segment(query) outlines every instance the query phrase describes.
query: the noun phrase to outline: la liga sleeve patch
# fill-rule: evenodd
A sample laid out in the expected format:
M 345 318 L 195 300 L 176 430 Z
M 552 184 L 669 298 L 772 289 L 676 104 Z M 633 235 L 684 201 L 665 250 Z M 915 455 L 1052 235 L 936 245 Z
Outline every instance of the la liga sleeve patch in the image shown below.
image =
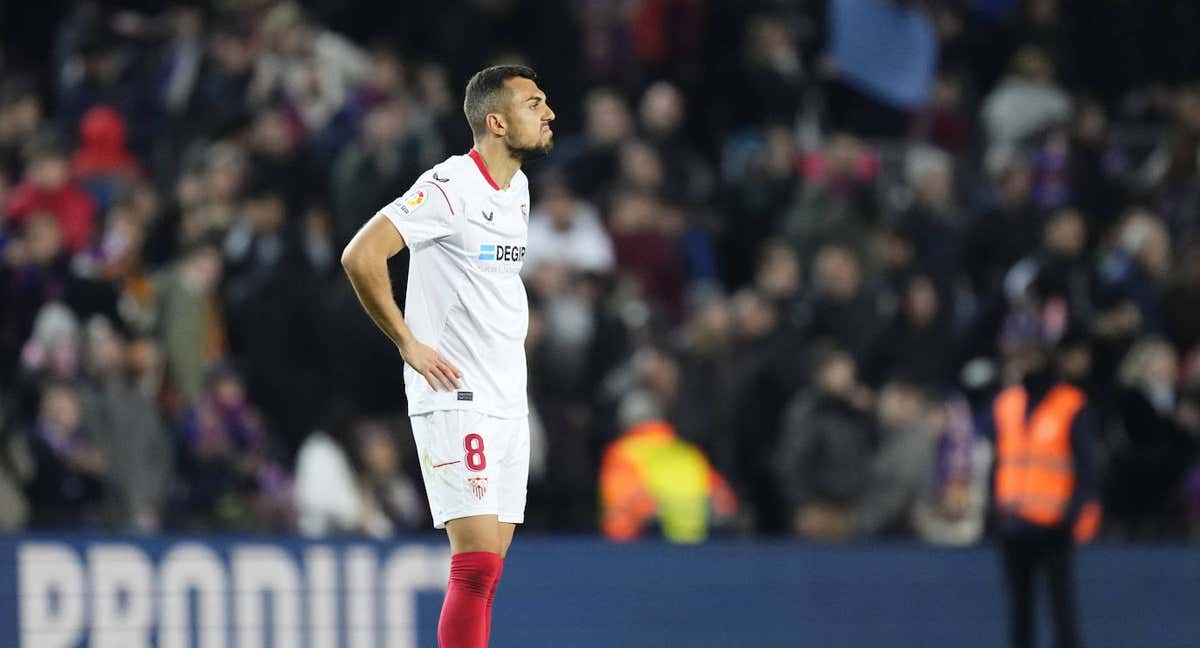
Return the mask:
M 402 196 L 397 202 L 398 209 L 404 214 L 409 215 L 413 213 L 428 201 L 428 190 L 421 188 L 414 188 Z

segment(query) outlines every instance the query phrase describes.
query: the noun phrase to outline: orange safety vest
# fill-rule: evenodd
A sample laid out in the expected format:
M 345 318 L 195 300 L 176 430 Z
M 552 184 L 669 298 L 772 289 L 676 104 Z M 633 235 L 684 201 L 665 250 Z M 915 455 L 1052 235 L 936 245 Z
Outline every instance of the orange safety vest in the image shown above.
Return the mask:
M 599 475 L 603 532 L 609 539 L 624 541 L 636 539 L 648 521 L 658 518 L 664 535 L 671 542 L 691 543 L 703 541 L 707 535 L 709 523 L 709 506 L 719 515 L 731 515 L 737 508 L 736 496 L 698 448 L 680 439 L 671 425 L 662 421 L 647 421 L 635 426 L 609 445 L 605 452 Z
M 1071 443 L 1071 427 L 1076 416 L 1086 403 L 1086 395 L 1080 390 L 1064 383 L 1054 387 L 1028 416 L 1028 394 L 1022 386 L 1009 387 L 998 396 L 994 405 L 997 439 L 997 465 L 995 473 L 995 496 L 1001 509 L 1040 526 L 1053 526 L 1061 523 L 1068 503 L 1074 493 L 1075 479 Z

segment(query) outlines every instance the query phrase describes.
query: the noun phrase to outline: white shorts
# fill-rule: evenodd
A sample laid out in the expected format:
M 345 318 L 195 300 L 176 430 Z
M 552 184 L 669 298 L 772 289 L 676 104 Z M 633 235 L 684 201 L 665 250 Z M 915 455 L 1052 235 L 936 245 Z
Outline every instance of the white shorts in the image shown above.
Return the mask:
M 530 454 L 530 436 L 528 418 L 503 419 L 467 410 L 439 410 L 410 417 L 416 447 L 435 528 L 443 528 L 448 520 L 477 515 L 498 515 L 499 522 L 518 523 L 524 522 Z

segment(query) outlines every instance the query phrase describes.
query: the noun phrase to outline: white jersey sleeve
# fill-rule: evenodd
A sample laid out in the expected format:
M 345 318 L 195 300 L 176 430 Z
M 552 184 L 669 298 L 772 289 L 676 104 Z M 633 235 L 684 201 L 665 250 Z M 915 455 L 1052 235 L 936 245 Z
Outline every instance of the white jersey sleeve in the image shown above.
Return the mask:
M 422 179 L 415 183 L 409 191 L 379 210 L 396 228 L 403 238 L 407 246 L 417 248 L 455 233 L 451 220 L 453 210 L 449 198 L 442 189 L 431 181 Z

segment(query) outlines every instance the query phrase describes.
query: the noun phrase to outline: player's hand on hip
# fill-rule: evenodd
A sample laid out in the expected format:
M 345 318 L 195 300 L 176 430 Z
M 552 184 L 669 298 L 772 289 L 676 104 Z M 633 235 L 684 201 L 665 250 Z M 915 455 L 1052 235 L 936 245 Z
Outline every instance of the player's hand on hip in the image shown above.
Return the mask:
M 433 348 L 414 340 L 411 344 L 401 346 L 399 349 L 404 360 L 427 380 L 430 386 L 436 391 L 443 389 L 450 391 L 460 387 L 461 372 Z

